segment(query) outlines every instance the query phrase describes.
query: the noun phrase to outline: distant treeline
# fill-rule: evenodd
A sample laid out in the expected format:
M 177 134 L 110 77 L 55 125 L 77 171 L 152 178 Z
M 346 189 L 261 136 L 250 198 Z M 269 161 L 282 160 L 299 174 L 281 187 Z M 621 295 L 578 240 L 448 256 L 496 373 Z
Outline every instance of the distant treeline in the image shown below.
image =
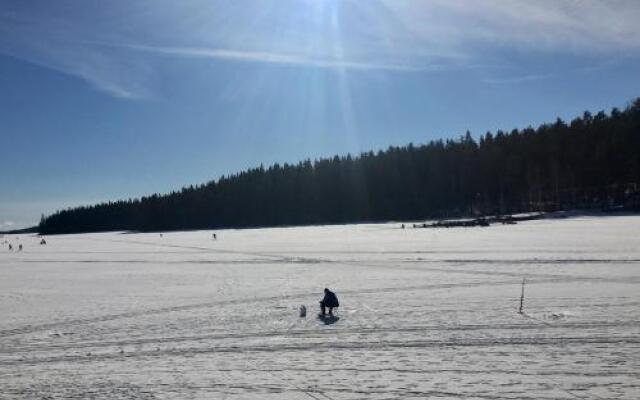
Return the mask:
M 622 111 L 614 108 L 608 115 L 603 111 L 593 115 L 587 112 L 567 124 L 558 118 L 554 123 L 508 132 L 487 133 L 475 141 L 469 133 L 455 140 L 439 140 L 417 146 L 391 147 L 386 150 L 303 162 L 251 169 L 198 186 L 187 187 L 178 192 L 63 210 L 42 219 L 38 229 L 42 233 L 64 233 L 121 230 L 144 231 L 339 223 L 417 219 L 564 209 L 624 206 L 638 207 L 640 191 L 640 97 Z

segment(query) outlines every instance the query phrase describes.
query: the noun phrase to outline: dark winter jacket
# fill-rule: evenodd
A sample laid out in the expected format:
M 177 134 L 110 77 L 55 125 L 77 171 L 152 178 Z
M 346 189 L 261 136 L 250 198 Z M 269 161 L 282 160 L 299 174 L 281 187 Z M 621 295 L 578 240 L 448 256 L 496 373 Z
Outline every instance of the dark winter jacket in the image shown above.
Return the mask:
M 323 300 L 324 305 L 327 307 L 339 307 L 339 304 L 337 296 L 333 292 L 329 291 L 326 291 Z

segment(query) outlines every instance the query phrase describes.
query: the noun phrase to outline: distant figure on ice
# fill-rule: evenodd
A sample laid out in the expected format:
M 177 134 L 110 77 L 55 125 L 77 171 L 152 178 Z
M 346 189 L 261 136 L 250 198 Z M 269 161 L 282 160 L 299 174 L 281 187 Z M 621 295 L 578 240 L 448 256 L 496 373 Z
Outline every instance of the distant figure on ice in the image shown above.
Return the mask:
M 212 236 L 214 240 L 217 240 L 217 236 L 214 232 L 212 235 Z
M 11 252 L 13 249 L 12 243 L 11 245 L 10 243 L 8 247 Z
M 321 313 L 322 317 L 326 315 L 326 308 L 329 308 L 329 315 L 333 315 L 332 312 L 333 308 L 339 307 L 338 297 L 326 287 L 324 290 L 324 298 L 320 301 Z
M 22 251 L 23 249 L 23 248 L 22 244 L 19 244 L 19 246 L 18 251 Z
M 45 245 L 47 244 L 45 239 L 43 237 L 40 242 L 40 245 Z

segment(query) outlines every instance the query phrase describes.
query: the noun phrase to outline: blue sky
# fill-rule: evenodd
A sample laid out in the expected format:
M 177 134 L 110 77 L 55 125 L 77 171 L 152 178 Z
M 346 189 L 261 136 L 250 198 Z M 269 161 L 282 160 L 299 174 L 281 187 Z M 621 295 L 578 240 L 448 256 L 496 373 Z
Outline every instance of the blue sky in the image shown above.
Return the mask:
M 510 1 L 414 0 L 223 0 L 55 1 L 3 0 L 0 11 L 0 230 L 36 224 L 41 214 L 72 206 L 167 191 L 203 182 L 250 167 L 360 151 L 459 136 L 469 129 L 476 138 L 487 130 L 510 129 L 554 120 L 557 116 L 568 120 L 584 112 L 621 107 L 640 94 L 640 11 L 639 1 L 514 0 Z

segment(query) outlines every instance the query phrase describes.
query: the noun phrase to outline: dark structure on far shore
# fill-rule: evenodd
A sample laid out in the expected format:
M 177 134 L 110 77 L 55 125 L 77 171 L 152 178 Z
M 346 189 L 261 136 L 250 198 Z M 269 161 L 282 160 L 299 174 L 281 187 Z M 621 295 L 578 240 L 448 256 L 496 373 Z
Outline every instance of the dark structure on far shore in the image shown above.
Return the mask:
M 296 165 L 274 165 L 266 169 L 262 166 L 198 186 L 185 188 L 178 192 L 63 210 L 42 219 L 37 231 L 43 234 L 122 230 L 148 231 L 364 222 L 489 215 L 580 208 L 640 208 L 640 98 L 622 110 L 614 109 L 608 114 L 601 112 L 593 115 L 588 112 L 567 124 L 558 118 L 554 123 L 508 132 L 487 133 L 475 141 L 468 132 L 457 140 L 435 141 L 419 146 L 391 147 L 384 151 L 363 153 L 356 157 L 349 156 L 300 162 Z

